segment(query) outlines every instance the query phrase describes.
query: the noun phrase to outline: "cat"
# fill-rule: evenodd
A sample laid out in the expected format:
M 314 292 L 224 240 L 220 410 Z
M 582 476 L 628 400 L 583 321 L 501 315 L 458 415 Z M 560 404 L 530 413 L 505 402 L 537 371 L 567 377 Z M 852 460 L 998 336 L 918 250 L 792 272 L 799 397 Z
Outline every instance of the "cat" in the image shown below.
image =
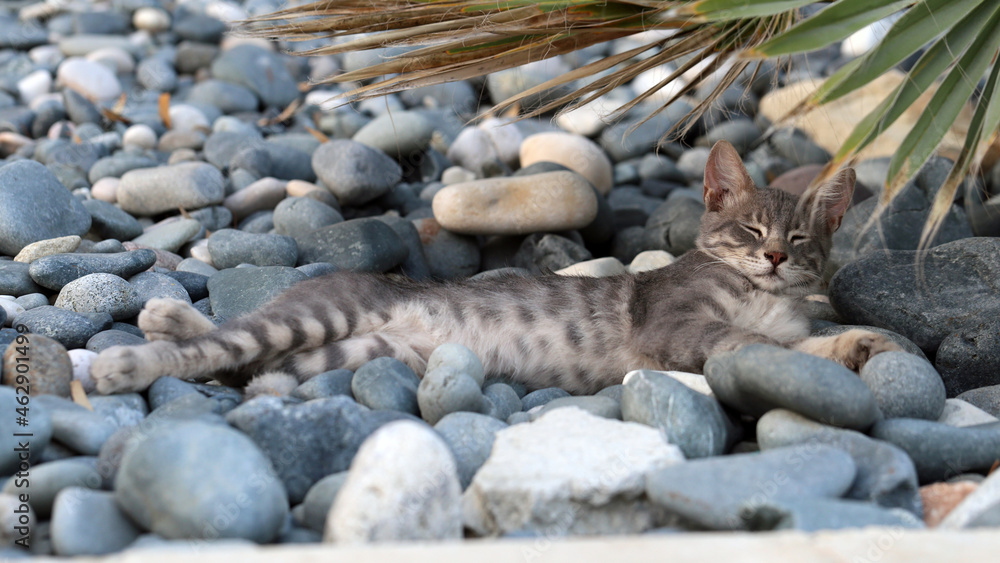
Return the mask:
M 106 349 L 94 360 L 90 371 L 101 394 L 142 390 L 160 376 L 210 376 L 229 386 L 245 386 L 253 376 L 273 369 L 292 374 L 298 382 L 333 368 L 355 369 L 376 357 L 394 356 L 422 376 L 430 353 L 440 344 L 457 341 L 478 354 L 488 375 L 503 375 L 530 388 L 559 387 L 578 394 L 589 394 L 620 382 L 633 369 L 676 370 L 700 373 L 708 356 L 756 343 L 787 347 L 826 357 L 857 371 L 874 354 L 900 348 L 881 335 L 856 329 L 831 337 L 809 337 L 810 322 L 801 309 L 803 297 L 818 290 L 834 232 L 852 198 L 856 174 L 848 167 L 800 199 L 776 188 L 756 188 L 733 145 L 721 140 L 709 151 L 704 180 L 705 211 L 696 248 L 666 267 L 646 272 L 601 278 L 548 275 L 529 277 L 507 276 L 446 282 L 419 282 L 397 277 L 340 272 L 300 282 L 251 315 L 229 321 L 219 327 L 186 302 L 164 299 L 150 299 L 137 321 L 151 343 Z

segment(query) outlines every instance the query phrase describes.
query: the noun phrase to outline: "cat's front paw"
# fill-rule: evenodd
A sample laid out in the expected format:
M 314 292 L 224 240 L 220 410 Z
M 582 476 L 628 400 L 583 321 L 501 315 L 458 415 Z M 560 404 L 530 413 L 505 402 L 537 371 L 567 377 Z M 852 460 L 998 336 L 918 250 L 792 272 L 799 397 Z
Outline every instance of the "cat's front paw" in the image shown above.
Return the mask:
M 91 365 L 90 372 L 98 391 L 103 394 L 127 393 L 141 391 L 147 388 L 153 382 L 143 375 L 141 367 L 143 363 L 136 346 L 115 346 L 101 352 Z
M 148 301 L 138 317 L 138 325 L 148 340 L 153 341 L 163 340 L 170 341 L 184 340 L 202 335 L 215 329 L 214 323 L 203 315 L 191 305 L 183 301 L 163 298 L 155 298 Z
M 869 331 L 858 329 L 852 329 L 838 336 L 838 351 L 841 356 L 836 359 L 851 370 L 860 371 L 871 358 L 880 353 L 891 351 L 903 351 L 902 347 L 883 335 Z

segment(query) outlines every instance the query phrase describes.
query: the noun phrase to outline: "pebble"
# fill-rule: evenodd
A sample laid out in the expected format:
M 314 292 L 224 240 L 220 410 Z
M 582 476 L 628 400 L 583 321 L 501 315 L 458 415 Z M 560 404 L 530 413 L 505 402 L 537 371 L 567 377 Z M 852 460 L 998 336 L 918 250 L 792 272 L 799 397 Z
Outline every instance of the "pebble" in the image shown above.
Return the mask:
M 0 292 L 11 295 L 18 296 L 35 293 L 43 290 L 33 280 L 29 273 L 29 265 L 24 263 L 12 261 L 0 261 Z
M 782 409 L 773 409 L 760 418 L 757 423 L 757 441 L 762 451 L 797 445 L 824 444 L 838 448 L 850 454 L 857 468 L 857 475 L 845 498 L 872 502 L 886 508 L 901 508 L 917 516 L 921 515 L 921 503 L 916 468 L 906 453 L 894 445 L 878 440 L 874 440 L 859 432 L 837 428 L 815 422 L 792 412 Z
M 948 514 L 940 524 L 939 529 L 952 529 L 987 527 L 995 527 L 1000 525 L 1000 474 L 994 471 L 970 494 Z
M 15 328 L 22 325 L 31 332 L 52 338 L 68 349 L 83 348 L 91 337 L 111 324 L 112 320 L 111 316 L 106 313 L 90 316 L 70 311 L 57 307 L 45 305 L 30 309 L 19 315 L 14 324 Z
M 315 399 L 301 404 L 286 403 L 280 398 L 272 396 L 260 396 L 246 402 L 226 414 L 227 422 L 250 437 L 270 461 L 292 504 L 301 502 L 314 484 L 327 475 L 346 470 L 365 438 L 384 424 L 404 417 L 401 413 L 369 411 L 345 396 Z
M 446 186 L 434 196 L 433 205 L 434 217 L 444 228 L 456 233 L 472 235 L 513 235 L 576 229 L 587 226 L 597 215 L 597 199 L 590 184 L 580 175 L 565 171 L 518 177 L 494 178 Z
M 52 422 L 50 413 L 44 406 L 31 404 L 27 424 L 23 427 L 17 426 L 27 432 L 32 433 L 32 447 L 29 455 L 31 463 L 38 463 L 39 456 L 52 439 Z M 19 459 L 19 452 L 15 451 L 18 446 L 18 438 L 11 432 L 0 433 L 0 474 L 11 475 L 18 471 L 22 460 Z M 18 396 L 23 395 L 10 386 L 0 386 L 0 405 L 6 412 L 14 414 L 19 407 Z
M 80 246 L 81 241 L 80 236 L 72 235 L 71 236 L 61 237 L 39 241 L 26 246 L 15 256 L 14 261 L 26 263 L 30 263 L 39 258 L 55 254 L 72 253 Z
M 362 272 L 385 272 L 401 264 L 409 254 L 405 244 L 392 228 L 377 219 L 371 218 L 349 220 L 314 230 L 298 238 L 299 263 L 327 262 L 340 269 Z
M 90 229 L 90 216 L 79 201 L 62 185 L 53 173 L 40 163 L 21 159 L 0 168 L 0 253 L 15 256 L 27 245 L 38 241 L 67 236 L 82 236 Z
M 1000 332 L 1000 320 L 985 320 L 984 322 L 957 331 L 944 338 L 936 352 L 935 365 L 943 380 L 949 396 L 957 396 L 982 387 L 1000 384 L 1000 379 L 997 375 L 997 367 L 1000 363 L 1000 341 L 997 337 Z
M 410 421 L 399 421 L 388 424 L 371 435 L 360 448 L 327 518 L 324 541 L 339 544 L 427 540 L 457 540 L 463 538 L 462 495 L 456 465 L 448 446 L 440 436 L 422 424 Z M 386 463 L 386 459 L 407 459 L 405 464 Z
M 434 425 L 434 429 L 448 445 L 455 460 L 460 483 L 463 490 L 468 487 L 475 474 L 486 461 L 490 454 L 497 433 L 507 427 L 505 423 L 492 417 L 470 412 L 455 412 L 445 416 Z
M 945 402 L 945 387 L 939 374 L 928 361 L 905 352 L 884 352 L 873 357 L 864 365 L 860 372 L 860 378 L 872 391 L 884 418 L 916 418 L 936 421 L 941 416 Z
M 759 453 L 733 454 L 727 456 L 693 460 L 650 473 L 646 479 L 646 492 L 652 502 L 697 525 L 712 530 L 742 530 L 748 528 L 749 523 L 744 516 L 745 507 L 753 507 L 780 500 L 798 500 L 810 498 L 838 498 L 849 490 L 856 475 L 855 463 L 847 453 L 839 449 L 820 444 L 807 444 L 775 449 Z
M 472 378 L 480 388 L 485 384 L 485 373 L 480 359 L 469 349 L 461 344 L 453 343 L 446 343 L 438 346 L 433 350 L 427 361 L 426 371 L 431 371 L 443 367 L 450 367 Z
M 172 425 L 157 428 L 126 450 L 115 483 L 115 499 L 126 514 L 141 527 L 166 538 L 187 539 L 241 538 L 262 543 L 273 540 L 279 534 L 289 509 L 287 496 L 269 461 L 246 435 L 225 426 L 200 422 L 178 422 Z M 227 513 L 219 513 L 220 507 L 226 507 Z M 197 461 L 214 460 L 210 465 Z
M 991 423 L 1000 421 L 997 417 L 961 399 L 955 398 L 946 399 L 943 411 L 937 422 L 957 427 L 975 426 L 975 425 Z
M 948 335 L 1000 316 L 1000 294 L 992 282 L 1000 275 L 1000 239 L 983 237 L 960 240 L 935 247 L 920 255 L 923 275 L 918 279 L 913 274 L 918 253 L 914 251 L 888 251 L 869 254 L 841 268 L 830 281 L 829 296 L 834 309 L 850 323 L 883 327 L 909 338 L 928 354 L 933 354 Z M 951 397 L 955 392 L 954 387 L 948 388 L 952 376 L 944 381 Z M 959 293 L 952 290 L 957 287 L 963 288 Z
M 122 86 L 114 72 L 110 70 L 104 65 L 81 58 L 71 57 L 64 60 L 59 66 L 57 72 L 57 84 L 72 89 L 92 102 L 108 102 L 114 100 L 122 94 Z
M 182 273 L 171 272 L 171 275 L 154 272 L 143 272 L 129 278 L 128 282 L 136 291 L 139 302 L 143 305 L 151 299 L 158 298 L 165 298 L 183 301 L 190 303 L 192 299 L 186 287 L 176 277 Z M 188 275 L 200 278 L 202 291 L 207 295 L 207 281 L 204 277 L 193 274 Z M 206 296 L 202 295 L 198 298 Z
M 51 413 L 53 429 L 53 439 L 80 454 L 94 456 L 98 454 L 102 446 L 118 429 L 118 425 L 113 421 L 107 420 L 104 416 L 79 405 L 65 398 L 53 395 L 43 395 L 33 399 L 33 403 L 40 403 Z M 67 357 L 66 364 L 71 369 L 70 363 Z M 99 484 L 93 487 L 99 488 Z
M 259 100 L 254 91 L 242 85 L 215 79 L 208 79 L 199 82 L 192 87 L 187 98 L 187 102 L 211 105 L 217 108 L 224 114 L 234 114 L 246 112 L 252 112 L 258 109 Z
M 623 420 L 645 424 L 661 431 L 667 441 L 678 446 L 686 458 L 691 459 L 723 454 L 735 440 L 735 429 L 717 400 L 691 389 L 676 379 L 659 372 L 643 370 L 632 375 L 624 385 L 621 401 L 621 413 Z
M 285 182 L 277 179 L 268 177 L 259 180 L 225 198 L 223 205 L 232 212 L 235 219 L 239 221 L 258 211 L 271 210 L 286 197 Z
M 284 199 L 274 207 L 274 228 L 276 234 L 290 236 L 297 239 L 316 229 L 343 222 L 344 218 L 336 209 L 320 201 L 307 197 L 289 197 Z
M 497 432 L 490 456 L 472 479 L 463 499 L 466 526 L 480 534 L 501 534 L 523 530 L 544 533 L 546 537 L 590 533 L 637 533 L 664 524 L 665 514 L 641 498 L 645 475 L 684 462 L 678 447 L 666 443 L 656 430 L 642 425 L 597 417 L 574 408 L 560 408 L 532 422 L 512 426 Z
M 522 408 L 521 400 L 516 391 L 509 385 L 502 383 L 494 383 L 486 386 L 483 390 L 483 395 L 489 403 L 489 415 L 501 421 L 506 421 L 513 413 L 521 412 Z
M 120 178 L 105 177 L 100 179 L 91 186 L 91 194 L 94 200 L 86 200 L 84 203 L 86 207 L 86 201 L 91 201 L 98 200 L 112 204 L 117 202 L 117 190 L 120 182 Z
M 266 106 L 284 109 L 298 97 L 297 82 L 290 74 L 279 56 L 256 45 L 243 44 L 224 51 L 211 65 L 212 75 L 217 79 L 245 86 L 257 95 Z
M 52 512 L 51 535 L 52 546 L 56 554 L 69 557 L 73 556 L 102 555 L 120 551 L 133 542 L 141 534 L 141 530 L 125 515 L 117 505 L 113 493 L 78 487 L 69 487 L 62 490 L 56 498 Z
M 897 445 L 908 454 L 916 467 L 921 483 L 927 483 L 944 480 L 969 471 L 983 472 L 989 470 L 997 458 L 996 452 L 1000 451 L 1000 424 L 995 423 L 961 428 L 919 419 L 891 419 L 877 422 L 870 431 L 871 437 Z
M 293 390 L 288 396 L 306 401 L 342 395 L 354 399 L 353 392 L 351 386 L 354 374 L 350 370 L 342 369 L 337 369 L 318 374 L 308 379 Z
M 232 268 L 240 264 L 252 264 L 258 266 L 278 266 L 295 267 L 298 257 L 298 248 L 294 239 L 284 235 L 254 234 L 232 229 L 224 229 L 215 232 L 208 240 L 208 249 L 215 267 L 221 269 Z
M 429 424 L 434 425 L 447 414 L 463 411 L 478 413 L 488 412 L 489 404 L 483 396 L 481 390 L 481 384 L 463 370 L 447 365 L 443 365 L 427 371 L 419 383 L 416 396 L 420 414 Z
M 114 320 L 121 320 L 131 318 L 138 314 L 143 304 L 137 291 L 127 281 L 115 275 L 98 273 L 84 276 L 66 284 L 60 291 L 54 306 L 76 312 L 89 313 L 98 312 L 109 313 Z
M 587 179 L 601 195 L 608 195 L 613 185 L 612 163 L 600 146 L 585 137 L 568 133 L 553 132 L 535 134 L 524 139 L 520 146 L 520 162 L 522 166 L 529 166 L 537 162 L 547 161 L 563 165 Z
M 15 542 L 22 539 L 22 533 L 26 528 L 29 535 L 29 543 L 33 541 L 32 536 L 39 529 L 36 517 L 30 505 L 26 505 L 15 495 L 0 494 L 0 531 L 0 555 L 8 561 L 12 561 L 20 559 L 27 559 L 31 556 L 27 551 L 16 546 Z
M 72 281 L 94 273 L 110 274 L 126 278 L 148 269 L 156 262 L 156 253 L 148 249 L 141 249 L 132 251 L 110 254 L 97 254 L 83 253 L 54 255 L 41 258 L 33 262 L 28 269 L 31 278 L 41 286 L 54 290 L 59 290 Z
M 29 494 L 31 508 L 39 518 L 48 519 L 52 514 L 55 501 L 60 492 L 68 488 L 84 487 L 88 489 L 100 489 L 103 480 L 97 470 L 96 457 L 75 457 L 34 465 L 29 472 L 29 478 L 18 485 L 17 480 L 8 480 L 2 491 L 7 494 Z
M 153 7 L 142 7 L 132 13 L 132 22 L 136 29 L 157 33 L 164 31 L 170 28 L 171 20 L 170 14 L 161 8 Z
M 804 353 L 766 345 L 748 345 L 736 351 L 711 356 L 705 364 L 704 372 L 708 382 L 720 402 L 742 413 L 759 417 L 773 408 L 785 408 L 829 425 L 860 430 L 868 429 L 880 416 L 878 405 L 871 391 L 853 372 L 834 362 Z
M 696 241 L 700 228 L 700 222 L 705 210 L 704 203 L 687 198 L 671 198 L 656 208 L 646 222 L 642 238 L 644 248 L 666 251 L 674 256 L 678 256 L 696 247 Z
M 852 528 L 865 528 L 874 526 L 900 530 L 908 528 L 924 528 L 923 522 L 916 517 L 904 512 L 884 509 L 866 502 L 820 498 L 809 499 L 785 499 L 756 504 L 744 511 L 741 515 L 747 522 L 748 530 L 755 531 L 793 530 L 805 532 L 813 532 L 821 530 L 836 530 Z
M 936 528 L 946 516 L 978 487 L 978 482 L 961 480 L 963 481 L 933 483 L 925 486 L 920 489 L 924 510 L 924 521 L 929 528 Z
M 198 162 L 187 162 L 168 166 L 134 170 L 123 174 L 117 192 L 117 200 L 122 210 L 136 215 L 147 216 L 181 208 L 191 210 L 221 203 L 224 197 L 225 183 L 219 170 L 209 164 Z
M 115 202 L 102 201 L 97 199 L 89 199 L 82 203 L 91 216 L 92 222 L 92 232 L 106 239 L 114 239 L 122 241 L 129 241 L 143 234 L 143 227 L 134 217 L 111 204 Z
M 96 391 L 96 384 L 91 377 L 90 372 L 90 366 L 97 355 L 96 353 L 85 349 L 74 349 L 68 351 L 72 366 L 73 373 L 72 377 L 74 381 L 79 381 L 85 393 L 92 393 Z
M 489 170 L 494 170 L 500 168 L 498 151 L 489 133 L 479 127 L 465 127 L 458 135 L 448 148 L 446 155 L 449 161 L 474 174 L 481 174 Z
M 209 298 L 213 315 L 220 320 L 232 319 L 250 313 L 299 281 L 307 279 L 305 274 L 289 267 L 274 266 L 272 267 L 236 268 L 220 271 L 209 278 L 208 283 Z
M 994 416 L 1000 416 L 1000 385 L 993 385 L 975 389 L 962 393 L 958 398 L 962 399 L 980 408 Z
M 554 387 L 550 387 L 533 391 L 521 397 L 522 410 L 526 412 L 538 407 L 542 406 L 556 399 L 570 397 L 571 395 L 566 391 L 560 388 Z
M 635 256 L 627 268 L 628 272 L 634 274 L 654 270 L 665 267 L 671 264 L 675 259 L 674 255 L 662 250 L 648 250 L 641 252 Z
M 352 380 L 352 393 L 357 402 L 372 409 L 397 411 L 416 415 L 420 413 L 418 405 L 418 388 L 421 384 L 420 378 L 407 366 L 395 358 L 383 357 L 369 361 L 357 369 Z
M 202 225 L 198 220 L 182 218 L 177 220 L 156 225 L 148 229 L 141 235 L 135 238 L 132 242 L 143 247 L 171 252 L 176 252 L 184 244 L 188 242 L 202 230 Z
M 627 273 L 627 269 L 617 258 L 611 257 L 604 257 L 580 262 L 554 272 L 556 275 L 571 276 L 598 277 L 606 277 L 619 275 Z
M 364 204 L 384 194 L 401 180 L 402 170 L 399 165 L 383 152 L 358 142 L 340 139 L 324 143 L 312 154 L 312 166 L 316 174 L 323 183 L 337 198 L 340 204 L 346 206 L 354 206 Z
M 16 341 L 7 347 L 3 354 L 3 383 L 12 387 L 22 384 L 17 382 L 17 375 L 25 372 L 17 369 L 18 364 L 25 364 L 31 369 L 28 373 L 31 396 L 50 394 L 66 397 L 70 396 L 70 383 L 73 371 L 71 361 L 64 346 L 55 340 L 41 334 L 31 334 L 26 336 L 26 341 Z M 26 358 L 30 363 L 24 361 Z
M 425 150 L 431 142 L 431 138 L 435 128 L 434 124 L 420 113 L 407 111 L 383 114 L 370 121 L 353 135 L 352 141 L 363 144 L 378 150 L 388 155 L 395 155 L 403 162 L 413 160 L 415 155 Z
M 481 256 L 479 245 L 475 238 L 456 234 L 442 227 L 433 217 L 413 220 L 421 245 L 421 249 L 431 276 L 437 279 L 455 279 L 468 277 L 478 272 L 480 268 Z
M 528 414 L 528 421 L 534 421 L 555 409 L 566 408 L 576 408 L 595 416 L 609 419 L 622 420 L 622 413 L 619 401 L 613 398 L 604 396 L 578 396 L 571 397 L 556 398 L 542 406 L 531 410 Z

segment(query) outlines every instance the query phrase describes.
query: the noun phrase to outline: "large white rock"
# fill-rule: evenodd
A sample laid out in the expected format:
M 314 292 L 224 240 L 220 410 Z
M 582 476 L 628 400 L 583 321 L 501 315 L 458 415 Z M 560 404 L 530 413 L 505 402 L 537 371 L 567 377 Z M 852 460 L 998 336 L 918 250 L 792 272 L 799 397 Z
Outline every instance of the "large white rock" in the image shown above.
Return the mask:
M 585 177 L 602 195 L 606 195 L 613 187 L 613 169 L 611 161 L 601 147 L 586 137 L 560 132 L 546 132 L 529 136 L 520 144 L 520 166 L 525 167 L 538 162 L 546 161 L 561 164 Z
M 463 497 L 463 510 L 466 526 L 482 535 L 497 535 L 518 530 L 534 530 L 549 537 L 578 534 L 637 533 L 665 523 L 669 516 L 645 499 L 645 477 L 648 473 L 685 461 L 679 449 L 665 441 L 657 430 L 644 425 L 596 417 L 577 408 L 568 407 L 554 410 L 532 422 L 512 426 L 497 433 L 490 457 L 477 473 Z
M 597 214 L 597 199 L 594 191 L 583 177 L 570 171 L 558 171 L 527 176 L 492 178 L 450 185 L 443 188 L 433 197 L 433 215 L 442 227 L 454 233 L 474 235 L 518 235 L 539 232 L 554 232 L 581 228 L 591 223 Z
M 409 421 L 397 421 L 380 428 L 364 442 L 352 462 L 347 478 L 338 493 L 327 519 L 324 542 L 355 543 L 392 541 L 462 539 L 461 490 L 455 462 L 447 445 L 439 435 L 426 425 Z
M 938 422 L 952 426 L 959 427 L 971 426 L 996 422 L 998 421 L 997 417 L 963 400 L 955 398 L 950 398 L 945 400 L 945 406 L 940 417 L 939 416 Z
M 92 101 L 100 102 L 115 100 L 122 92 L 121 85 L 114 72 L 104 65 L 81 58 L 68 58 L 60 64 L 57 73 L 57 81 L 59 85 L 67 87 L 77 92 Z

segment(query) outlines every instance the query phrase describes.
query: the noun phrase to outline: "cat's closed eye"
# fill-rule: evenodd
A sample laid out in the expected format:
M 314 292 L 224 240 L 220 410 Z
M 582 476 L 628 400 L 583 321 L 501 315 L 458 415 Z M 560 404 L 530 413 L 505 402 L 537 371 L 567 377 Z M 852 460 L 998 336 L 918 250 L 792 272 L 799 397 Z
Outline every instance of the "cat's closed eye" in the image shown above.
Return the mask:
M 756 239 L 760 240 L 763 236 L 763 231 L 759 228 L 746 224 L 741 223 L 741 227 L 753 235 Z
M 788 239 L 790 244 L 799 244 L 807 241 L 808 237 L 800 233 L 790 233 Z

